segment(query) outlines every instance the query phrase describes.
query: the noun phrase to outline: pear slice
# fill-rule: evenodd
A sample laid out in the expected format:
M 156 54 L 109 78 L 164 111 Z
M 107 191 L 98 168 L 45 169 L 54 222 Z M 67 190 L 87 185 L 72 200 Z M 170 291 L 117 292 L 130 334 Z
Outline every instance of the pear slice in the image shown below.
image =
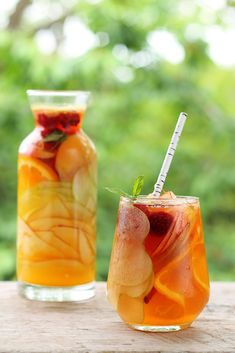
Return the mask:
M 19 217 L 17 221 L 17 231 L 19 235 L 21 235 L 25 233 L 31 236 L 33 236 L 36 234 L 33 231 L 24 220 Z
M 94 254 L 95 252 L 96 254 L 96 234 L 95 229 L 93 234 L 90 234 L 90 236 L 87 236 L 87 233 L 86 236 L 87 240 Z
M 96 186 L 97 182 L 97 163 L 95 158 L 94 160 L 92 160 L 88 167 L 88 171 L 90 179 L 91 179 L 95 186 Z
M 53 247 L 62 253 L 63 253 L 66 258 L 71 259 L 78 259 L 78 254 L 76 250 L 76 247 L 73 248 L 54 234 L 52 231 L 41 231 L 36 233 L 36 235 L 42 240 L 49 245 Z
M 31 221 L 29 224 L 32 229 L 36 231 L 40 231 L 49 230 L 56 226 L 66 226 L 74 228 L 75 228 L 80 224 L 74 219 L 69 219 L 59 218 L 57 217 L 53 218 L 48 217 L 46 218 L 42 218 Z
M 60 259 L 46 259 L 42 261 L 30 261 L 25 259 L 21 259 L 18 263 L 18 276 L 20 280 L 32 283 L 51 286 L 71 286 L 88 283 L 94 279 L 94 273 L 93 269 L 88 268 L 87 266 L 76 260 Z
M 70 216 L 85 222 L 89 221 L 89 220 L 93 215 L 91 211 L 87 209 L 88 208 L 84 206 L 80 203 L 74 200 L 72 201 L 65 201 L 64 204 L 65 206 L 68 210 L 70 214 Z
M 71 189 L 71 184 L 70 182 L 56 181 L 43 181 L 36 185 L 38 190 L 41 188 L 45 190 L 46 189 L 54 189 L 58 190 Z
M 70 216 L 69 212 L 64 206 L 61 200 L 60 200 L 56 197 L 55 197 L 51 199 L 51 200 L 46 206 L 32 213 L 31 214 L 28 218 L 28 222 L 30 222 L 34 220 L 42 218 L 46 218 L 49 216 L 53 217 L 70 218 Z
M 95 200 L 96 198 L 96 187 L 90 178 L 87 166 L 82 166 L 84 167 L 79 168 L 76 173 L 73 179 L 73 187 L 72 185 L 73 194 L 76 200 L 81 203 L 85 205 L 86 205 L 90 197 Z
M 148 219 L 144 212 L 140 210 L 140 209 L 136 207 L 131 205 L 129 206 L 124 205 L 126 206 L 121 205 L 119 212 L 118 220 L 119 220 L 117 225 L 118 229 L 118 232 L 121 238 L 128 240 L 129 240 L 133 239 L 142 243 L 144 242 L 144 240 L 148 234 L 150 229 L 150 224 Z
M 143 245 L 137 243 L 132 246 L 128 246 L 126 242 L 121 242 L 121 244 L 117 244 L 116 248 L 112 255 L 110 263 L 110 278 L 118 284 L 125 286 L 135 286 L 139 285 L 145 281 L 149 278 L 152 272 L 152 263 L 151 259 L 147 253 L 146 253 Z
M 78 224 L 78 228 L 82 230 L 84 232 L 88 239 L 89 238 L 93 239 L 94 238 L 96 234 L 95 235 L 96 227 L 95 228 L 94 224 L 91 224 L 87 222 L 80 222 L 79 220 Z
M 117 310 L 118 304 L 118 300 L 120 295 L 121 287 L 121 286 L 112 281 L 108 279 L 107 284 L 107 296 L 110 303 L 111 303 L 115 310 Z
M 140 284 L 135 286 L 121 286 L 120 292 L 123 294 L 126 294 L 130 296 L 131 297 L 136 297 L 145 296 L 153 286 L 154 282 L 154 277 L 152 272 L 150 276 L 147 280 Z
M 58 195 L 64 197 L 64 198 L 69 200 L 73 198 L 72 191 L 71 189 L 65 188 L 49 188 L 51 189 L 44 188 L 44 189 L 40 187 L 39 189 L 32 191 L 38 196 L 42 196 L 47 198 L 49 197 L 53 197 Z
M 92 249 L 86 237 L 85 233 L 81 230 L 79 232 L 78 242 L 79 240 L 79 250 L 81 262 L 85 264 L 89 264 L 93 262 L 95 258 L 95 254 Z
M 96 195 L 97 197 L 96 192 L 96 190 L 94 190 L 93 194 L 90 195 L 87 200 L 86 207 L 89 211 L 90 212 L 94 214 L 95 214 L 96 210 L 96 202 L 97 204 Z
M 25 233 L 21 234 L 21 238 L 23 235 L 23 238 L 20 244 L 20 247 L 19 251 L 23 257 L 33 261 L 48 260 L 53 259 L 64 258 L 64 254 L 53 246 L 50 245 L 44 241 L 43 241 L 34 233 L 29 232 L 31 233 L 29 234 Z
M 30 215 L 37 210 L 41 208 L 46 206 L 46 205 L 50 200 L 50 198 L 41 197 L 37 195 L 29 190 L 24 193 L 24 195 L 19 199 L 18 203 L 19 207 L 18 208 L 20 217 L 25 219 L 26 221 Z
M 62 226 L 56 226 L 52 228 L 52 230 L 58 238 L 59 238 L 64 242 L 70 246 L 74 249 L 77 249 L 78 239 L 78 230 L 77 228 Z
M 117 311 L 120 316 L 124 322 L 131 324 L 142 324 L 142 323 L 144 319 L 144 303 L 143 299 L 131 297 L 125 294 L 121 294 L 119 297 Z
M 71 135 L 61 144 L 57 152 L 55 166 L 61 180 L 66 181 L 71 181 L 78 169 L 87 165 L 91 163 L 89 162 L 94 159 L 95 154 L 95 150 L 92 144 L 89 139 L 84 132 L 80 131 L 77 134 Z

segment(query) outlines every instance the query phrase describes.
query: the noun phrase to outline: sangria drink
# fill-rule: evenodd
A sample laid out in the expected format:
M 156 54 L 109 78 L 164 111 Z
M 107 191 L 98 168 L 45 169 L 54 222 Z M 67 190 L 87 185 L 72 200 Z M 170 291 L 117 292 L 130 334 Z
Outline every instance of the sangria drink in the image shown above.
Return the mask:
M 134 328 L 149 331 L 169 331 L 187 328 L 198 315 L 207 303 L 209 296 L 209 282 L 200 211 L 199 200 L 195 197 L 177 197 L 169 191 L 158 198 L 151 196 L 139 196 L 135 198 L 121 197 L 118 214 L 108 278 L 108 297 L 113 306 L 117 311 L 122 320 Z
M 96 224 L 96 154 L 94 145 L 81 128 L 84 112 L 87 107 L 88 92 L 77 91 L 71 92 L 27 91 L 35 120 L 36 127 L 20 145 L 18 161 L 18 218 L 17 241 L 17 271 L 20 293 L 31 299 L 59 301 L 75 301 L 84 300 L 94 296 Z

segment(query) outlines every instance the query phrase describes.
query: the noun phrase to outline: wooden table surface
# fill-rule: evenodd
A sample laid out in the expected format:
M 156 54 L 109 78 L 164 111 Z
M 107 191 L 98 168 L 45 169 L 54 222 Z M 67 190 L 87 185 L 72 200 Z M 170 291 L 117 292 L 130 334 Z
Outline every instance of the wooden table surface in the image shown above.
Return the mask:
M 218 282 L 211 284 L 211 300 L 199 317 L 188 330 L 169 333 L 147 333 L 135 331 L 126 326 L 119 318 L 107 301 L 105 294 L 105 283 L 97 283 L 97 294 L 94 300 L 81 304 L 69 303 L 49 303 L 28 301 L 18 296 L 16 282 L 0 282 L 0 353 L 73 353 L 77 352 L 88 353 L 141 352 L 188 353 L 225 352 L 235 353 L 235 282 L 224 283 Z

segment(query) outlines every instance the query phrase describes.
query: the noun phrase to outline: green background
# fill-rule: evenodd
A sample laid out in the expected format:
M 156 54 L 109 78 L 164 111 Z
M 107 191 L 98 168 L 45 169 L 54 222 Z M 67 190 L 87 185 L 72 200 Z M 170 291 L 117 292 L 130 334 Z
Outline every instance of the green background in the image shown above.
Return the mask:
M 225 20 L 228 12 L 235 15 L 234 2 L 224 2 L 223 8 L 210 10 L 199 1 L 144 0 L 117 1 L 70 1 L 49 1 L 37 0 L 38 9 L 49 7 L 40 20 L 30 20 L 31 1 L 19 1 L 18 6 L 6 15 L 6 24 L 1 24 L 0 41 L 0 262 L 0 280 L 15 279 L 16 194 L 17 178 L 17 150 L 21 140 L 33 129 L 33 120 L 25 92 L 27 88 L 40 89 L 58 89 L 62 90 L 83 89 L 92 91 L 92 99 L 84 121 L 84 129 L 96 144 L 99 164 L 98 203 L 98 232 L 97 277 L 100 281 L 106 279 L 118 204 L 118 197 L 105 191 L 105 187 L 119 187 L 129 192 L 136 176 L 145 175 L 144 193 L 150 193 L 159 171 L 173 130 L 180 111 L 186 111 L 190 116 L 183 133 L 164 188 L 182 195 L 195 195 L 200 197 L 211 280 L 235 280 L 235 167 L 234 162 L 235 140 L 235 117 L 234 113 L 235 75 L 234 66 L 222 66 L 215 63 L 209 54 L 208 43 L 202 35 L 187 35 L 190 24 L 195 24 L 205 29 L 214 26 L 224 29 L 229 26 Z M 80 19 L 96 36 L 98 44 L 83 55 L 71 57 L 63 55 L 63 30 L 66 20 L 71 17 Z M 172 63 L 162 56 L 152 52 L 147 41 L 149 33 L 161 29 L 166 30 L 173 34 L 184 50 L 185 56 L 180 63 Z M 49 54 L 42 53 L 37 46 L 36 37 L 41 30 L 51 31 L 57 39 L 55 49 Z M 54 5 L 60 6 L 61 11 L 53 17 Z M 78 42 L 85 40 L 78 34 L 74 40 Z

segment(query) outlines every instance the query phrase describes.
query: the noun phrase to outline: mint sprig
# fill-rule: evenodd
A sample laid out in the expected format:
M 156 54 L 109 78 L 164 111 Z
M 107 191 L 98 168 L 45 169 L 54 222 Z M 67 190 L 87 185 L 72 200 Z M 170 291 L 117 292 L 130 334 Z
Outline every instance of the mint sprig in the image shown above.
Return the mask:
M 58 130 L 54 130 L 45 137 L 43 139 L 44 142 L 61 142 L 66 138 L 66 134 L 62 131 Z
M 138 176 L 135 180 L 132 189 L 132 193 L 131 195 L 127 193 L 119 188 L 112 188 L 106 187 L 105 189 L 110 192 L 116 194 L 130 198 L 136 198 L 141 192 L 144 182 L 144 176 Z
M 132 197 L 137 197 L 141 192 L 144 182 L 144 176 L 138 176 L 135 181 L 132 189 Z
M 53 131 L 43 138 L 43 140 L 45 143 L 50 142 L 55 142 L 55 144 L 53 144 L 49 150 L 52 151 L 56 149 L 67 137 L 67 136 L 63 131 L 57 130 L 55 130 Z

